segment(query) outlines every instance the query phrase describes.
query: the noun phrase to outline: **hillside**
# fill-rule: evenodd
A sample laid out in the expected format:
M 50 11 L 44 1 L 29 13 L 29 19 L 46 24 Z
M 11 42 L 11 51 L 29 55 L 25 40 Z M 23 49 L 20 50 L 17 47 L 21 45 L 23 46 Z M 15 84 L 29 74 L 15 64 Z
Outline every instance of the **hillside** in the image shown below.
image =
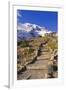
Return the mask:
M 53 70 L 57 68 L 58 68 L 57 63 L 58 49 L 58 40 L 57 33 L 52 33 L 48 34 L 47 36 L 47 34 L 43 37 L 39 36 L 39 37 L 32 38 L 28 40 L 25 39 L 25 40 L 18 41 L 17 44 L 17 76 L 18 74 L 17 79 L 27 79 L 30 75 L 32 79 L 36 78 L 49 78 L 52 77 L 50 76 L 57 77 L 57 70 L 53 72 L 51 72 L 51 70 Z M 27 73 L 27 76 L 24 77 L 23 73 L 24 74 Z M 36 74 L 37 71 L 37 75 L 38 73 L 42 73 L 37 76 L 36 75 Z M 35 71 L 36 68 L 39 68 L 38 71 L 36 70 L 36 73 Z M 50 72 L 52 73 L 49 73 L 49 67 L 50 65 Z M 41 58 L 45 59 L 45 60 L 42 61 Z M 37 63 L 35 62 L 40 63 L 36 65 L 35 63 Z M 38 58 L 40 58 L 40 61 L 38 61 Z M 32 69 L 33 67 L 35 69 L 33 69 Z M 42 69 L 42 70 L 39 69 L 43 68 Z M 35 74 L 34 77 L 33 74 L 34 74 Z M 55 67 L 54 69 L 52 68 Z M 44 55 L 45 53 L 45 57 Z M 46 59 L 45 58 L 46 55 Z M 44 71 L 43 69 L 44 67 Z M 45 64 L 42 64 L 43 63 Z M 32 77 L 31 75 L 32 74 Z M 46 74 L 46 77 L 45 76 Z

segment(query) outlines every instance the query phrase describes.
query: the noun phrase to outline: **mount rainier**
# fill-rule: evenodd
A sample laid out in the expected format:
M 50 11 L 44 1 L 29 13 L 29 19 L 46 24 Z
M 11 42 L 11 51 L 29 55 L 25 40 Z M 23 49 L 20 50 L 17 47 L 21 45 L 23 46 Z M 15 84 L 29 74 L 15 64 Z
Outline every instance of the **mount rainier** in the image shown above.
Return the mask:
M 45 36 L 45 34 L 48 34 L 53 32 L 48 30 L 44 27 L 42 27 L 38 25 L 29 23 L 25 23 L 23 24 L 19 23 L 18 25 L 17 23 L 17 39 L 18 41 L 22 40 L 26 40 L 37 37 L 41 36 Z

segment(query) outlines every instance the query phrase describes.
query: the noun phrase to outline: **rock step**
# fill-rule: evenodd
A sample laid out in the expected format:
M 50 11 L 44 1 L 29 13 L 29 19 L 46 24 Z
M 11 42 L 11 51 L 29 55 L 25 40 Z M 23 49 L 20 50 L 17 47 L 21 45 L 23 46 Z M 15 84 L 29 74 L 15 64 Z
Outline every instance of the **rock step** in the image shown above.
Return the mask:
M 35 70 L 31 69 L 33 70 L 29 70 L 31 74 L 30 80 L 31 79 L 43 79 L 47 78 L 48 74 L 48 70 L 42 70 L 44 69 L 40 70 Z
M 23 72 L 17 76 L 18 80 L 27 79 L 29 79 L 31 75 L 30 71 L 28 70 L 27 70 Z
M 49 64 L 45 65 L 40 63 L 38 64 L 35 63 L 35 64 L 26 65 L 28 66 L 26 68 L 29 70 L 33 70 L 31 69 L 36 70 L 43 70 L 41 69 L 46 70 L 48 65 Z
M 49 50 L 50 49 L 45 49 L 43 48 L 39 50 L 42 52 L 48 52 Z
M 50 56 L 51 55 L 50 52 L 41 52 L 40 55 L 49 55 Z
M 50 56 L 44 56 L 42 55 L 38 57 L 37 56 L 37 60 L 46 60 L 50 59 Z
M 49 53 L 47 52 L 42 52 L 39 54 L 44 55 L 50 54 L 50 51 Z
M 38 60 L 34 63 L 37 64 L 38 64 L 41 65 L 39 64 L 44 65 L 48 65 L 48 60 Z
M 51 57 L 51 55 L 47 53 L 48 54 L 42 53 L 38 56 L 45 56 L 43 57 L 47 56 L 45 57 Z

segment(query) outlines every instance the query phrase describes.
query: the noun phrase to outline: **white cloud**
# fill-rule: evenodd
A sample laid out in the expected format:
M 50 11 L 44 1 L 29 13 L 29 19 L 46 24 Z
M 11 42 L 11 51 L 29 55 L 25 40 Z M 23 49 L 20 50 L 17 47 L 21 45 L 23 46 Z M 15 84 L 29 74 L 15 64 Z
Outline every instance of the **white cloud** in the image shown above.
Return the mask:
M 17 11 L 17 15 L 18 17 L 22 17 L 22 16 L 19 11 Z

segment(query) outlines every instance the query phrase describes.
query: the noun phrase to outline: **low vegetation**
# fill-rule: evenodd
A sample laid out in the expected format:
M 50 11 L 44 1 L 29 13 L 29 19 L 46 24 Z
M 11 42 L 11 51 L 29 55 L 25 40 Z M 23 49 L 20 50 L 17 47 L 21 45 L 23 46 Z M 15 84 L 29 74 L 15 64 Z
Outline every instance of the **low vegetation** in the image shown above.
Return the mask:
M 17 42 L 17 47 L 19 47 L 19 49 L 17 49 L 17 51 L 18 53 L 17 54 L 21 55 L 21 57 L 18 59 L 21 60 L 21 63 L 24 62 L 22 65 L 24 65 L 26 62 L 29 63 L 30 62 L 30 60 L 33 60 L 31 58 L 32 58 L 36 56 L 36 50 L 38 50 L 39 49 L 39 47 L 41 45 L 41 43 L 47 43 L 47 47 L 50 48 L 53 52 L 55 49 L 58 49 L 58 39 L 57 36 L 45 36 L 45 37 L 37 37 L 37 38 L 35 38 L 28 41 L 28 40 L 19 41 L 19 42 Z M 19 65 L 16 66 L 21 67 Z M 21 51 L 21 50 L 23 50 Z M 20 54 L 19 53 L 20 53 Z M 18 63 L 17 63 L 18 64 Z

